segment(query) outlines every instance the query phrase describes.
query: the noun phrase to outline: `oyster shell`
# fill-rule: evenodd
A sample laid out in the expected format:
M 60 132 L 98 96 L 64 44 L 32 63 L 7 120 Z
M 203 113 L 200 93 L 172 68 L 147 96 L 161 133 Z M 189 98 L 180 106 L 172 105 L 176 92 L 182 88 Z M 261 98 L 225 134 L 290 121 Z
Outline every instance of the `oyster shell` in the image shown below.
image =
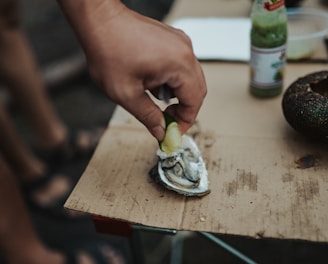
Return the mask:
M 166 188 L 187 196 L 202 196 L 207 194 L 210 192 L 209 188 L 208 175 L 205 164 L 201 156 L 201 154 L 194 140 L 189 136 L 183 134 L 181 148 L 176 152 L 168 154 L 158 149 L 156 154 L 159 158 L 158 162 L 154 168 L 150 172 L 150 174 L 158 183 Z

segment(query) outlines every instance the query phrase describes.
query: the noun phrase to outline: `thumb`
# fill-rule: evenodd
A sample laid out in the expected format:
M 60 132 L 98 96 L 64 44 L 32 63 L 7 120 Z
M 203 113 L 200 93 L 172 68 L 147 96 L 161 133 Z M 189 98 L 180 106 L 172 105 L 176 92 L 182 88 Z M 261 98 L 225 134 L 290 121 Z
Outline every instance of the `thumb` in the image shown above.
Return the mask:
M 142 123 L 143 123 L 150 133 L 159 141 L 163 139 L 165 135 L 165 120 L 162 111 L 152 100 L 147 93 L 143 93 L 133 100 L 135 101 L 126 105 L 121 105 L 133 115 Z

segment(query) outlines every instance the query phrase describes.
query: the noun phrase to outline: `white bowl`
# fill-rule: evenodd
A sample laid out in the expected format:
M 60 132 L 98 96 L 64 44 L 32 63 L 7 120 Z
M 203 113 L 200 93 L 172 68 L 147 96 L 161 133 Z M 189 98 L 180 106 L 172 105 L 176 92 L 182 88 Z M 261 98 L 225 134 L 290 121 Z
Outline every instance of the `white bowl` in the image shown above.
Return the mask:
M 288 35 L 287 54 L 287 58 L 293 60 L 301 59 L 305 58 L 310 57 L 315 50 L 324 42 L 324 38 L 328 35 L 328 12 L 323 11 L 316 9 L 298 8 L 288 9 L 287 13 L 288 15 Z

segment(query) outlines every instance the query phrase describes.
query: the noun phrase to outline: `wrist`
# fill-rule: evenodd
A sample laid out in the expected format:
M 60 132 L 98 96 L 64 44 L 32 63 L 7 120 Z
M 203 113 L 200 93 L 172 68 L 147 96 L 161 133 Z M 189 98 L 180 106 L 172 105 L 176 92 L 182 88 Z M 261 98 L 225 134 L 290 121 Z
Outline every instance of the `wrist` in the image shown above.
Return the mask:
M 82 21 L 82 16 L 87 15 L 87 16 L 101 12 L 102 9 L 105 9 L 107 13 L 107 16 L 110 16 L 112 12 L 114 16 L 116 11 L 119 6 L 123 5 L 120 0 L 57 0 L 57 1 L 63 10 L 68 16 L 70 18 L 75 16 L 75 15 L 81 19 Z
M 125 7 L 120 0 L 57 0 L 57 1 L 77 34 L 79 38 L 83 40 L 83 36 L 93 32 L 93 30 L 103 24 L 107 24 L 109 20 L 120 14 L 120 13 Z

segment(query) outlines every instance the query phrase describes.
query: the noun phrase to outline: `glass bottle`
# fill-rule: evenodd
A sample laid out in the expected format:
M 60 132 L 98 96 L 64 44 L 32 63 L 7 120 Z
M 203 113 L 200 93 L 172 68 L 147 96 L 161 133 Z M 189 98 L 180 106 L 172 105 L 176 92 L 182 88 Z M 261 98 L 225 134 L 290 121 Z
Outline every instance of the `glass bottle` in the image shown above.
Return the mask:
M 252 95 L 259 97 L 273 97 L 278 95 L 282 92 L 284 72 L 286 57 L 287 27 L 287 12 L 284 4 L 284 0 L 254 0 L 251 12 L 251 21 L 252 25 L 251 30 L 251 40 L 250 79 L 250 90 Z

